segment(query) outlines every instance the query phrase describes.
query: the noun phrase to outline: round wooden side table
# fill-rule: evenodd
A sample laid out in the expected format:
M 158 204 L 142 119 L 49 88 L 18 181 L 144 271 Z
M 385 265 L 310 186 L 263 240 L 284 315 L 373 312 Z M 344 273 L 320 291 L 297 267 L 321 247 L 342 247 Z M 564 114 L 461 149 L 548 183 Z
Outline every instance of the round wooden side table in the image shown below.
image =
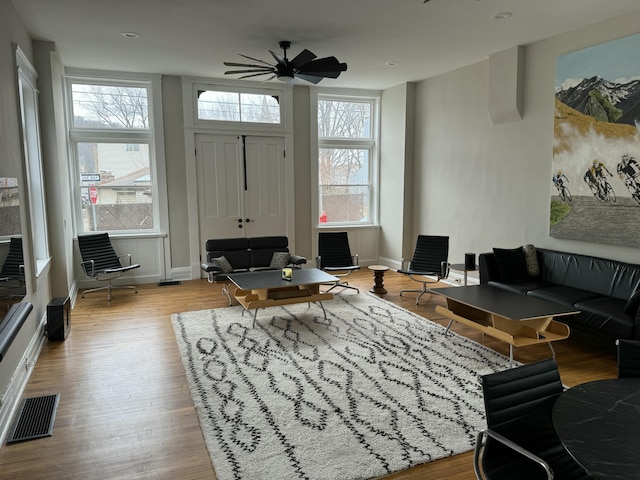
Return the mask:
M 372 270 L 374 274 L 374 282 L 375 282 L 373 286 L 370 290 L 371 293 L 382 294 L 386 294 L 387 292 L 383 284 L 383 279 L 385 271 L 389 270 L 389 267 L 382 265 L 369 265 L 368 269 Z

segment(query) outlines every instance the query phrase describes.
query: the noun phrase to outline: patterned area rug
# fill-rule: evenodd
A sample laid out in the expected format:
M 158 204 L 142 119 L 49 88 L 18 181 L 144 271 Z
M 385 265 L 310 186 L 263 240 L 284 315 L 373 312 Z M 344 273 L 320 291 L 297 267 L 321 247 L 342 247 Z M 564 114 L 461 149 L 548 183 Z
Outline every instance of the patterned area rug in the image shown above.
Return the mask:
M 508 369 L 509 359 L 460 335 L 443 336 L 443 327 L 369 294 L 344 293 L 323 304 L 327 313 L 326 320 L 319 305 L 303 304 L 259 310 L 255 330 L 252 326 L 253 311 L 242 314 L 241 306 L 175 314 L 172 320 L 187 377 L 214 468 L 220 480 L 272 479 L 349 480 L 374 478 L 474 448 L 476 431 L 486 427 L 478 375 Z

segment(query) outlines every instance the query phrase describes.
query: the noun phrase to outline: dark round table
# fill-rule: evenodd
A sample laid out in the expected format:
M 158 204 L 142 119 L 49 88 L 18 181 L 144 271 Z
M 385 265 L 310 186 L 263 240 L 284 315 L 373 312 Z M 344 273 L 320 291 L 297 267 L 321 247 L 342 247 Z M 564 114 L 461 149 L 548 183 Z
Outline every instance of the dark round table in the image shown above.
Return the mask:
M 625 378 L 595 381 L 575 386 L 562 393 L 556 401 L 553 410 L 553 422 L 555 430 L 563 444 L 571 454 L 587 471 L 595 479 L 640 479 L 640 379 Z

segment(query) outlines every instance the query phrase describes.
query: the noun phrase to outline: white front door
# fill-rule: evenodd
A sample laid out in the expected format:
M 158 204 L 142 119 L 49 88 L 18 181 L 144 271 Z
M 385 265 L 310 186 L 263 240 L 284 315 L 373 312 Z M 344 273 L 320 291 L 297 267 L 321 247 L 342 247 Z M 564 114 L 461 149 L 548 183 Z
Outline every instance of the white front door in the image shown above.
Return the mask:
M 197 178 L 200 242 L 204 257 L 205 240 L 215 238 L 252 237 L 256 236 L 287 235 L 286 172 L 284 150 L 284 138 L 278 137 L 242 136 L 230 135 L 196 134 L 196 170 Z

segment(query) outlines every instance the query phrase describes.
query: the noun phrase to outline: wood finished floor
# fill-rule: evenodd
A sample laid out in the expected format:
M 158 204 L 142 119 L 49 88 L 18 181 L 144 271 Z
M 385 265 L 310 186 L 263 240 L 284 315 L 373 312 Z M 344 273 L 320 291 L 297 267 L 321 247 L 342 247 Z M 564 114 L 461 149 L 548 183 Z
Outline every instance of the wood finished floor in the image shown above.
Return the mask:
M 0 479 L 24 480 L 55 479 L 127 479 L 216 480 L 190 395 L 184 370 L 179 355 L 170 319 L 171 313 L 227 306 L 219 285 L 212 285 L 203 280 L 193 280 L 174 286 L 141 285 L 138 294 L 126 290 L 114 291 L 111 306 L 107 306 L 105 293 L 93 293 L 78 299 L 71 315 L 71 333 L 65 341 L 45 343 L 23 397 L 60 393 L 61 397 L 52 437 L 3 446 L 0 450 Z M 616 377 L 615 349 L 573 334 L 568 340 L 554 343 L 562 379 L 565 384 L 571 386 L 591 380 Z M 463 480 L 473 479 L 472 452 L 423 465 L 385 477 L 392 480 L 442 479 Z M 417 307 L 414 293 L 399 294 L 400 288 L 415 288 L 418 284 L 390 270 L 385 276 L 384 283 L 388 292 L 383 298 L 441 324 L 447 324 L 433 309 L 445 303 L 436 295 L 424 295 Z M 454 325 L 453 330 L 508 356 L 508 346 L 464 326 Z M 515 350 L 515 359 L 525 363 L 547 358 L 551 352 L 545 344 Z M 350 283 L 368 291 L 373 284 L 372 273 L 364 268 L 350 277 Z

